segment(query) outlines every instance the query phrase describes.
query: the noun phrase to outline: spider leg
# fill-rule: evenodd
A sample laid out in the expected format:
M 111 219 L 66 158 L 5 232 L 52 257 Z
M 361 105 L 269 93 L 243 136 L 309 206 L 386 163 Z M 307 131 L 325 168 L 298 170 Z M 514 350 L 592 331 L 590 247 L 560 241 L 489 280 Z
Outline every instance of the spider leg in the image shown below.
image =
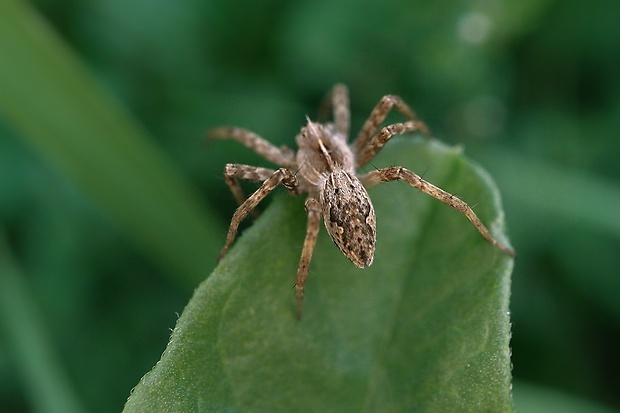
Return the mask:
M 334 86 L 332 93 L 332 101 L 334 122 L 336 130 L 346 140 L 348 136 L 350 123 L 350 115 L 349 106 L 348 89 L 343 84 L 338 84 Z
M 302 312 L 304 293 L 304 286 L 308 275 L 310 262 L 313 254 L 319 230 L 321 209 L 319 202 L 313 198 L 307 198 L 305 205 L 308 217 L 306 233 L 297 273 L 295 288 L 297 303 L 297 316 L 300 320 L 302 316 Z
M 271 177 L 275 171 L 273 169 L 236 164 L 226 164 L 224 172 L 224 180 L 229 187 L 239 205 L 243 204 L 246 198 L 239 183 L 239 179 L 247 180 L 258 183 L 261 183 Z
M 336 132 L 346 140 L 348 136 L 350 123 L 349 99 L 348 94 L 348 88 L 342 84 L 336 84 L 326 96 L 319 109 L 318 118 L 319 122 L 323 123 L 327 123 L 330 110 L 331 109 Z
M 492 237 L 489 231 L 476 215 L 469 205 L 457 197 L 426 181 L 416 174 L 400 166 L 393 166 L 372 171 L 365 175 L 361 178 L 362 182 L 366 187 L 370 187 L 380 183 L 398 180 L 404 180 L 410 185 L 464 214 L 486 241 L 498 249 L 511 256 L 515 256 L 515 252 L 511 248 L 500 243 Z
M 231 220 L 225 244 L 218 257 L 218 261 L 225 256 L 235 239 L 240 222 L 248 216 L 261 201 L 279 185 L 283 185 L 286 189 L 295 194 L 298 192 L 298 181 L 294 174 L 286 168 L 280 168 L 271 174 L 271 176 L 264 181 L 261 186 L 240 205 L 235 212 Z M 240 168 L 244 165 L 238 165 Z
M 428 133 L 428 129 L 424 123 L 420 121 L 408 121 L 403 123 L 397 123 L 383 127 L 380 132 L 373 136 L 371 139 L 367 140 L 365 146 L 361 147 L 355 147 L 356 153 L 356 168 L 360 168 L 367 164 L 370 160 L 372 160 L 392 136 L 417 131 L 421 131 L 426 134 Z
M 415 112 L 397 95 L 384 95 L 373 109 L 370 114 L 352 145 L 354 149 L 355 153 L 361 153 L 375 134 L 380 125 L 384 122 L 391 110 L 395 109 L 404 116 L 407 121 L 414 121 L 419 124 L 418 129 L 425 134 L 429 133 L 427 126 L 419 120 Z
M 295 154 L 293 150 L 284 146 L 277 147 L 257 134 L 246 129 L 235 127 L 217 127 L 208 132 L 208 138 L 231 139 L 237 141 L 260 155 L 266 159 L 278 165 L 286 167 L 291 167 L 295 161 Z

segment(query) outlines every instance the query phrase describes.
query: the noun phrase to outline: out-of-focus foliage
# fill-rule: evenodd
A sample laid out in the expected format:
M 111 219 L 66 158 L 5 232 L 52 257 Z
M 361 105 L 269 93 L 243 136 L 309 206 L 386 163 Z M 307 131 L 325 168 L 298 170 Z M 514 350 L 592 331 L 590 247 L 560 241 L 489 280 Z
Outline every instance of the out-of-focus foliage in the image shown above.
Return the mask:
M 510 236 L 519 254 L 513 276 L 512 314 L 515 403 L 530 406 L 541 398 L 536 391 L 518 391 L 519 382 L 552 388 L 546 399 L 564 393 L 620 409 L 619 385 L 620 309 L 616 296 L 620 290 L 620 215 L 614 212 L 620 196 L 620 76 L 620 27 L 616 22 L 620 4 L 611 0 L 521 0 L 474 2 L 313 0 L 258 2 L 130 0 L 37 0 L 32 3 L 37 13 L 67 43 L 123 113 L 129 111 L 154 139 L 147 142 L 201 190 L 205 206 L 205 221 L 216 222 L 204 256 L 214 256 L 235 204 L 220 176 L 227 161 L 256 164 L 260 159 L 232 142 L 204 145 L 204 131 L 213 125 L 234 124 L 253 129 L 277 144 L 291 143 L 306 114 L 312 115 L 323 94 L 337 80 L 350 86 L 354 128 L 359 127 L 372 106 L 384 93 L 396 93 L 408 100 L 442 140 L 465 144 L 465 152 L 493 174 L 503 196 Z M 130 390 L 158 359 L 176 319 L 198 282 L 180 281 L 150 248 L 142 248 L 97 201 L 36 147 L 4 113 L 0 113 L 0 218 L 6 246 L 0 254 L 3 266 L 19 283 L 1 273 L 3 285 L 15 287 L 16 309 L 42 346 L 25 349 L 4 323 L 0 331 L 0 405 L 8 411 L 28 411 L 50 402 L 60 411 L 81 406 L 90 411 L 119 411 Z M 39 104 L 34 82 L 25 73 L 6 72 L 4 62 L 26 53 L 4 25 L 0 30 L 0 45 L 17 45 L 0 55 L 0 76 L 29 93 L 33 107 Z M 26 350 L 46 368 L 38 378 L 47 392 L 33 393 L 31 369 L 17 362 Z M 15 4 L 29 4 L 24 1 L 6 0 L 0 3 L 0 15 Z M 63 397 L 58 403 L 44 397 L 45 393 Z M 173 229 L 174 214 L 161 227 Z M 65 383 L 57 388 L 46 386 L 60 379 Z M 49 111 L 63 111 L 52 100 Z

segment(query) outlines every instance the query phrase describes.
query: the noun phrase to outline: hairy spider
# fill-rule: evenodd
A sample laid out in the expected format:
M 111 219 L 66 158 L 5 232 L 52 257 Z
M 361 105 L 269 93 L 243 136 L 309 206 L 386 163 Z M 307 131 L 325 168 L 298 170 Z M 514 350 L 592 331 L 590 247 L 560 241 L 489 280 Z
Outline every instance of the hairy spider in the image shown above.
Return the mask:
M 399 96 L 385 95 L 374 108 L 354 141 L 347 145 L 350 122 L 348 91 L 345 85 L 337 84 L 333 88 L 324 108 L 333 110 L 333 122 L 323 123 L 314 122 L 309 119 L 296 138 L 298 148 L 297 153 L 286 147 L 277 147 L 251 131 L 235 127 L 218 127 L 209 132 L 209 137 L 236 140 L 280 167 L 276 170 L 260 167 L 237 164 L 226 164 L 224 174 L 224 179 L 240 205 L 232 217 L 225 244 L 219 256 L 220 260 L 227 252 L 235 240 L 238 226 L 273 189 L 282 184 L 293 195 L 306 193 L 307 229 L 297 273 L 295 288 L 297 303 L 297 315 L 301 319 L 304 288 L 322 217 L 326 228 L 333 241 L 347 258 L 360 268 L 369 267 L 373 262 L 376 240 L 376 221 L 374 209 L 366 189 L 380 183 L 401 180 L 464 214 L 489 244 L 514 257 L 512 249 L 496 241 L 474 212 L 464 201 L 424 180 L 416 174 L 400 166 L 390 166 L 359 175 L 357 171 L 371 160 L 392 136 L 417 131 L 428 135 L 428 127 L 419 120 L 414 112 Z M 239 184 L 238 179 L 250 180 L 262 185 L 246 199 Z M 377 130 L 393 108 L 405 117 L 406 121 L 389 125 Z

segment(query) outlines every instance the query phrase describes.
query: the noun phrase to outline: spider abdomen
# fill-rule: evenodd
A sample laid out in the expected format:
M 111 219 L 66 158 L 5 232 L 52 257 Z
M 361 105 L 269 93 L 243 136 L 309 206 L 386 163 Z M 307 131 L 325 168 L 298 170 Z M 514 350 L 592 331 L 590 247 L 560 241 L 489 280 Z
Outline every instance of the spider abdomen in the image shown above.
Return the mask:
M 373 263 L 376 241 L 376 219 L 374 209 L 366 190 L 358 179 L 343 169 L 338 168 L 327 175 L 322 189 L 319 194 L 325 226 L 333 241 L 347 258 L 360 268 L 368 267 Z

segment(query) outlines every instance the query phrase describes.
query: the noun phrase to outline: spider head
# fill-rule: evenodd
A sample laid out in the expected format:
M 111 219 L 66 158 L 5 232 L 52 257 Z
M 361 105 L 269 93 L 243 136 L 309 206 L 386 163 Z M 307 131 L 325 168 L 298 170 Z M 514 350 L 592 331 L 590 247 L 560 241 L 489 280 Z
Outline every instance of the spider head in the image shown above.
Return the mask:
M 325 124 L 313 122 L 308 118 L 308 123 L 302 128 L 300 133 L 297 137 L 298 153 L 297 158 L 298 164 L 309 164 L 319 173 L 334 171 L 336 164 L 354 174 L 354 155 L 344 139 L 342 135 L 338 135 L 334 129 L 333 124 L 329 123 Z

